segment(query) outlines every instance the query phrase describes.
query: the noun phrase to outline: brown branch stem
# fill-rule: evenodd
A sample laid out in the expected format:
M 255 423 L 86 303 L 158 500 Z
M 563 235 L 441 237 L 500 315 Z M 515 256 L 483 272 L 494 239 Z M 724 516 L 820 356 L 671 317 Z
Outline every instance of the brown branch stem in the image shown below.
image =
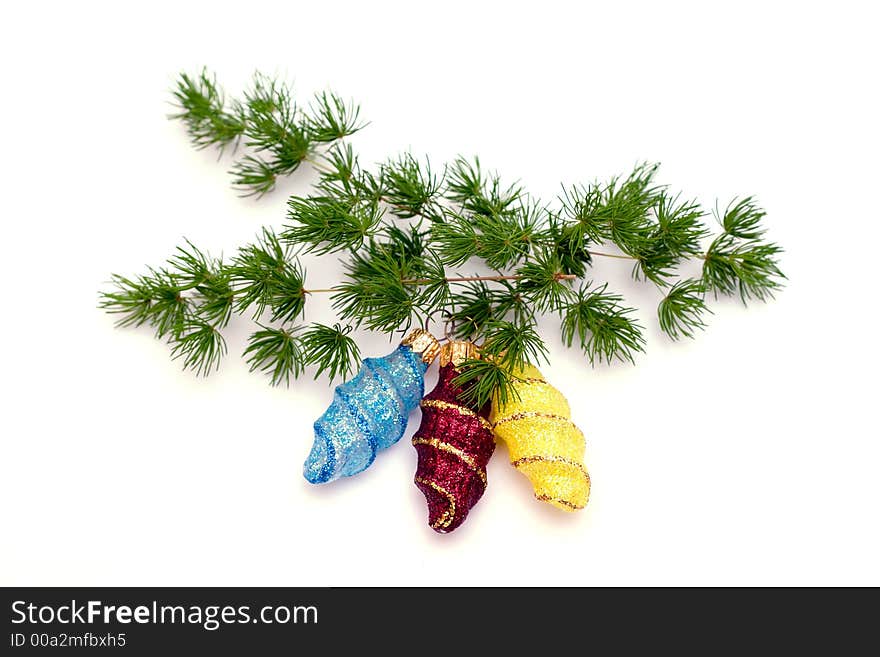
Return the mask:
M 490 276 L 452 277 L 446 277 L 444 282 L 451 283 L 486 281 L 491 281 L 518 280 L 523 277 L 520 275 L 494 275 Z M 400 282 L 405 285 L 422 285 L 434 282 L 434 279 L 405 279 Z M 324 288 L 322 289 L 302 289 L 303 294 L 322 293 L 332 293 L 340 290 L 340 288 Z M 579 278 L 573 274 L 556 273 L 554 277 L 557 280 L 573 280 Z

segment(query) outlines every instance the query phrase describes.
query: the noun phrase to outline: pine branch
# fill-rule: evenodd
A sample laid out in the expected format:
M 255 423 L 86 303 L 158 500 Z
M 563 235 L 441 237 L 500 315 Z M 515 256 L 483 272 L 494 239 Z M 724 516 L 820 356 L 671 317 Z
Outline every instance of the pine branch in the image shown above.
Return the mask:
M 785 276 L 778 266 L 777 257 L 783 250 L 777 245 L 754 240 L 740 241 L 731 235 L 724 233 L 713 242 L 705 256 L 703 270 L 703 281 L 707 288 L 715 293 L 730 296 L 738 293 L 744 304 L 753 299 L 764 301 L 774 297 L 775 291 L 781 288 Z
M 734 199 L 729 205 L 719 220 L 726 234 L 745 240 L 758 240 L 764 235 L 765 230 L 760 223 L 766 214 L 756 203 L 753 197 L 747 197 L 738 201 Z M 716 218 L 720 215 L 716 207 Z
M 596 362 L 610 362 L 615 359 L 634 362 L 634 353 L 643 351 L 645 341 L 642 335 L 642 327 L 630 317 L 635 310 L 621 305 L 623 299 L 619 295 L 607 292 L 607 283 L 590 290 L 591 283 L 587 283 L 579 289 L 574 300 L 566 305 L 562 311 L 562 340 L 570 348 L 576 337 L 581 348 L 592 364 Z
M 331 196 L 315 196 L 307 198 L 291 196 L 288 201 L 288 218 L 292 223 L 286 226 L 282 236 L 284 241 L 292 245 L 305 245 L 307 252 L 314 252 L 320 255 L 345 249 L 352 250 L 360 248 L 369 237 L 375 235 L 384 214 L 375 200 L 363 202 L 345 198 L 341 199 Z
M 326 373 L 331 382 L 340 374 L 344 379 L 357 370 L 360 360 L 360 353 L 356 343 L 349 335 L 353 327 L 337 324 L 332 327 L 321 324 L 315 324 L 301 336 L 302 349 L 306 363 L 317 366 L 315 379 Z
M 479 159 L 474 157 L 472 163 L 459 156 L 448 168 L 446 180 L 446 197 L 451 201 L 460 205 L 463 211 L 476 215 L 489 216 L 497 216 L 508 212 L 514 205 L 523 200 L 524 192 L 518 184 L 503 185 L 496 173 L 485 174 L 482 170 Z
M 748 198 L 730 203 L 723 216 L 715 215 L 724 230 L 711 244 L 704 256 L 702 280 L 707 290 L 711 290 L 716 297 L 720 294 L 728 296 L 738 294 L 744 304 L 753 299 L 764 301 L 773 298 L 776 291 L 782 287 L 785 277 L 778 265 L 778 257 L 782 250 L 778 245 L 760 240 L 765 232 L 760 223 L 765 215 L 764 211 L 757 206 L 752 198 Z
M 511 369 L 520 369 L 529 364 L 537 364 L 547 361 L 548 350 L 544 343 L 538 335 L 533 321 L 525 321 L 517 323 L 505 321 L 492 321 L 486 329 L 486 335 L 481 346 L 481 352 L 487 358 L 509 365 Z
M 390 332 L 397 330 L 407 330 L 415 320 L 421 320 L 424 316 L 423 298 L 419 294 L 417 285 L 412 285 L 408 281 L 432 281 L 426 277 L 429 271 L 426 267 L 423 236 L 416 225 L 408 234 L 392 226 L 384 232 L 386 240 L 371 239 L 361 250 L 351 253 L 349 261 L 345 263 L 346 277 L 335 289 L 332 299 L 340 318 L 371 330 Z
M 588 267 L 592 265 L 592 253 L 587 247 L 588 241 L 580 231 L 576 225 L 568 224 L 555 212 L 548 212 L 544 235 L 536 235 L 533 241 L 543 244 L 552 250 L 559 261 L 562 273 L 575 275 L 578 279 L 585 275 Z
M 488 326 L 503 320 L 510 319 L 516 323 L 523 323 L 530 320 L 533 314 L 521 292 L 512 280 L 492 281 L 496 284 L 491 288 L 485 280 L 464 281 L 450 301 L 447 313 L 447 320 L 453 336 L 460 339 L 476 339 L 484 337 Z
M 519 268 L 517 272 L 520 277 L 519 290 L 538 312 L 550 312 L 559 309 L 572 295 L 572 291 L 569 285 L 570 276 L 563 273 L 562 261 L 556 253 L 544 251 L 538 253 L 532 261 Z
M 590 185 L 564 188 L 560 200 L 563 210 L 573 226 L 575 240 L 581 242 L 587 239 L 595 243 L 610 241 L 617 245 L 626 254 L 636 256 L 644 247 L 652 228 L 648 215 L 649 210 L 656 204 L 663 190 L 652 183 L 659 164 L 644 164 L 636 167 L 630 175 L 623 179 L 615 177 L 605 184 L 596 182 Z
M 253 196 L 260 197 L 273 190 L 277 180 L 278 174 L 273 163 L 256 156 L 246 155 L 234 164 L 229 172 L 233 177 L 233 186 L 242 192 L 242 196 Z
M 300 326 L 292 329 L 261 326 L 260 330 L 251 335 L 244 355 L 252 371 L 258 370 L 270 374 L 272 385 L 289 384 L 290 376 L 298 378 L 309 365 L 316 365 L 315 379 L 324 374 L 332 381 L 339 375 L 345 378 L 357 369 L 360 358 L 359 348 L 349 334 L 352 327 L 344 327 L 339 324 L 332 327 L 316 323 L 302 333 Z
M 312 141 L 323 143 L 336 141 L 352 135 L 367 125 L 359 120 L 360 108 L 352 102 L 346 103 L 342 98 L 331 92 L 323 92 L 316 95 L 306 119 L 307 132 Z
M 631 253 L 636 259 L 632 275 L 637 281 L 643 277 L 661 287 L 667 286 L 676 266 L 685 258 L 699 254 L 701 240 L 709 233 L 700 221 L 705 214 L 695 201 L 680 201 L 678 196 L 671 196 L 664 189 L 658 196 L 653 210 L 657 222 L 649 224 L 642 244 Z
M 321 164 L 318 168 L 320 173 L 320 179 L 316 187 L 322 194 L 353 205 L 359 203 L 372 203 L 377 205 L 382 199 L 383 190 L 381 180 L 360 166 L 359 160 L 350 144 L 335 143 L 331 146 L 323 156 Z
M 531 199 L 519 183 L 504 184 L 496 173 L 484 171 L 478 159 L 458 158 L 440 171 L 407 153 L 383 162 L 374 173 L 362 167 L 350 144 L 338 141 L 362 129 L 358 107 L 328 91 L 317 95 L 303 111 L 295 102 L 290 87 L 258 73 L 242 100 L 226 101 L 213 76 L 204 71 L 195 77 L 182 74 L 173 93 L 178 112 L 196 148 L 243 143 L 247 149 L 232 166 L 235 185 L 246 194 L 262 195 L 307 161 L 315 166 L 319 177 L 313 194 L 289 198 L 287 224 L 279 236 L 268 228 L 224 263 L 186 241 L 164 265 L 135 278 L 113 275 L 110 290 L 101 294 L 100 307 L 117 316 L 117 326 L 150 326 L 186 367 L 202 375 L 216 369 L 227 348 L 221 332 L 235 313 L 258 323 L 243 354 L 251 369 L 267 373 L 273 385 L 287 384 L 313 366 L 316 376 L 345 377 L 356 370 L 360 355 L 351 333 L 355 327 L 391 333 L 444 317 L 447 336 L 482 341 L 482 357 L 465 363 L 458 381 L 471 399 L 482 404 L 492 399 L 511 399 L 521 367 L 547 359 L 546 347 L 534 328 L 541 314 L 559 313 L 565 345 L 577 345 L 591 362 L 632 361 L 645 345 L 642 329 L 620 295 L 608 292 L 607 285 L 584 282 L 574 291 L 572 281 L 586 278 L 595 256 L 630 260 L 634 279 L 651 281 L 664 292 L 657 309 L 660 328 L 673 339 L 692 336 L 705 326 L 705 294 L 739 295 L 743 301 L 770 299 L 785 279 L 778 265 L 780 247 L 764 240 L 764 212 L 751 197 L 733 201 L 716 215 L 722 231 L 702 253 L 706 232 L 701 207 L 656 182 L 657 164 L 644 164 L 608 181 L 565 187 L 553 207 Z M 305 289 L 305 273 L 293 252 L 343 253 L 345 277 L 327 289 Z M 341 323 L 294 326 L 303 315 L 307 297 L 328 292 Z M 689 259 L 703 259 L 701 278 L 675 281 L 680 264 Z M 496 272 L 489 275 L 448 275 L 447 269 L 467 265 L 474 258 Z
M 179 111 L 169 118 L 183 120 L 193 143 L 198 149 L 214 145 L 221 148 L 244 137 L 245 144 L 253 151 L 239 158 L 232 166 L 233 187 L 246 196 L 261 196 L 273 190 L 278 178 L 293 173 L 307 160 L 318 145 L 332 143 L 357 132 L 366 125 L 359 120 L 360 108 L 329 91 L 317 94 L 306 112 L 300 111 L 293 99 L 291 87 L 282 82 L 257 72 L 242 101 L 232 100 L 227 111 L 223 93 L 216 83 L 215 77 L 203 70 L 197 77 L 181 72 L 173 96 Z
M 180 330 L 174 337 L 172 344 L 172 360 L 183 359 L 184 369 L 191 369 L 198 375 L 205 376 L 218 368 L 221 359 L 227 350 L 225 340 L 216 327 L 205 321 L 195 318 L 187 318 Z
M 253 318 L 259 317 L 267 308 L 271 309 L 271 321 L 292 321 L 302 314 L 306 293 L 304 287 L 305 272 L 297 261 L 292 258 L 271 229 L 264 227 L 262 235 L 257 242 L 242 247 L 233 259 L 229 272 L 235 291 L 235 310 L 241 313 L 253 308 Z
M 221 260 L 212 258 L 201 251 L 187 239 L 186 246 L 177 248 L 176 255 L 169 260 L 168 264 L 175 272 L 175 278 L 179 292 L 194 290 L 198 296 L 196 300 L 197 313 L 200 318 L 213 326 L 222 328 L 230 321 L 235 292 L 232 288 L 232 274 L 229 268 L 225 267 Z
M 453 380 L 453 384 L 463 389 L 462 400 L 475 406 L 482 407 L 496 398 L 501 405 L 520 398 L 514 386 L 516 382 L 523 380 L 514 374 L 506 364 L 493 360 L 485 359 L 468 359 L 459 366 L 459 373 Z
M 173 96 L 176 104 L 180 111 L 170 116 L 170 118 L 182 120 L 186 125 L 192 142 L 195 147 L 201 149 L 211 146 L 218 146 L 222 149 L 229 144 L 238 140 L 245 131 L 245 119 L 243 109 L 235 100 L 231 104 L 231 109 L 227 111 L 223 91 L 216 85 L 216 78 L 204 70 L 196 76 L 190 76 L 185 73 L 180 74 Z
M 383 198 L 390 206 L 393 214 L 401 218 L 410 218 L 418 216 L 424 216 L 435 219 L 439 216 L 438 200 L 443 178 L 432 171 L 430 161 L 426 159 L 423 165 L 408 152 L 396 158 L 388 161 L 381 168 L 381 178 L 383 189 Z
M 249 365 L 251 371 L 260 371 L 271 375 L 271 385 L 276 386 L 281 384 L 288 385 L 292 374 L 295 379 L 299 377 L 306 365 L 300 343 L 296 338 L 295 329 L 277 328 L 260 325 L 261 329 L 251 335 L 248 340 L 248 345 L 244 351 L 243 356 Z
M 140 326 L 146 324 L 154 328 L 157 338 L 166 338 L 180 333 L 183 329 L 187 313 L 187 300 L 183 297 L 172 273 L 164 269 L 156 270 L 150 269 L 148 274 L 133 280 L 114 274 L 112 280 L 115 290 L 101 293 L 100 307 L 109 313 L 122 315 L 116 322 L 117 326 Z
M 244 104 L 247 111 L 247 119 L 245 131 L 247 145 L 265 156 L 247 156 L 232 167 L 233 185 L 247 195 L 261 195 L 273 189 L 278 176 L 287 175 L 295 171 L 308 155 L 312 146 L 307 126 L 308 118 L 300 118 L 297 106 L 292 99 L 290 89 L 277 81 L 256 73 L 251 89 L 246 92 Z
M 668 291 L 658 307 L 658 317 L 661 330 L 674 340 L 684 337 L 693 338 L 696 330 L 705 328 L 703 317 L 704 313 L 710 312 L 705 303 L 705 286 L 701 280 L 687 279 L 676 283 Z
M 516 382 L 522 380 L 518 374 L 527 364 L 539 364 L 547 361 L 547 348 L 536 332 L 534 323 L 530 321 L 515 323 L 505 321 L 491 320 L 486 327 L 486 336 L 483 342 L 479 359 L 469 359 L 460 366 L 460 373 L 454 378 L 454 383 L 464 389 L 464 399 L 478 406 L 483 406 L 494 398 L 503 403 L 519 397 L 515 387 Z

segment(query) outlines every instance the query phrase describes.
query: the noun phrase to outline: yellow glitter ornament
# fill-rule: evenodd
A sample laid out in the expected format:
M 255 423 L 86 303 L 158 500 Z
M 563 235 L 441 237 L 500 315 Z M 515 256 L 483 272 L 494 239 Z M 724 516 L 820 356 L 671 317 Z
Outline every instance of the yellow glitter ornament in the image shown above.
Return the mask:
M 496 438 L 505 442 L 508 447 L 511 464 L 528 477 L 533 486 L 536 498 L 569 512 L 584 508 L 588 501 L 590 490 L 590 477 L 584 465 L 585 437 L 570 419 L 570 407 L 565 397 L 555 388 L 546 382 L 537 368 L 528 365 L 516 374 L 523 380 L 513 384 L 520 398 L 509 398 L 507 404 L 500 404 L 497 399 L 493 401 L 490 419 L 493 425 Z

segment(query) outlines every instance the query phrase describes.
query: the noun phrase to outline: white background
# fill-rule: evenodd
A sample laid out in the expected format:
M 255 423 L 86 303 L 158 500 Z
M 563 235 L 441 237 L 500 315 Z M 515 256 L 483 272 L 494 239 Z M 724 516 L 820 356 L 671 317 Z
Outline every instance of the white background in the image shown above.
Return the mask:
M 2 313 L 2 454 L 0 458 L 0 583 L 29 585 L 704 584 L 880 584 L 877 399 L 878 102 L 878 22 L 867 3 L 553 3 L 441 3 L 151 3 L 136 11 L 130 3 L 17 3 L 5 6 L 2 28 Z M 195 70 L 211 66 L 232 93 L 240 91 L 255 68 L 293 78 L 301 98 L 327 86 L 360 101 L 371 126 L 351 141 L 368 164 L 407 149 L 440 163 L 470 153 L 549 200 L 560 184 L 610 177 L 643 160 L 662 161 L 661 180 L 710 205 L 738 194 L 756 194 L 768 211 L 769 237 L 785 246 L 782 264 L 791 281 L 774 303 L 744 308 L 736 302 L 716 302 L 709 329 L 692 342 L 670 344 L 655 326 L 656 291 L 628 279 L 628 265 L 604 260 L 592 272 L 639 306 L 649 345 L 635 366 L 589 367 L 577 353 L 562 349 L 554 321 L 542 324 L 553 358 L 543 372 L 571 401 L 576 422 L 586 431 L 593 493 L 588 510 L 571 516 L 534 501 L 528 481 L 508 465 L 503 447 L 489 466 L 490 487 L 463 527 L 447 537 L 428 530 L 423 498 L 411 483 L 416 458 L 407 436 L 358 478 L 311 488 L 300 475 L 311 441 L 311 424 L 331 398 L 326 381 L 301 380 L 289 389 L 273 389 L 239 359 L 250 324 L 236 321 L 229 332 L 230 353 L 220 372 L 203 381 L 182 370 L 147 330 L 119 330 L 95 305 L 111 272 L 134 275 L 168 256 L 184 235 L 214 253 L 230 253 L 265 224 L 282 225 L 288 193 L 306 193 L 314 174 L 304 170 L 263 200 L 239 199 L 229 187 L 228 160 L 191 149 L 181 125 L 167 120 L 169 90 L 179 70 Z M 340 274 L 335 258 L 307 259 L 310 286 L 332 284 Z M 393 347 L 385 336 L 360 336 L 363 354 L 382 355 Z M 308 320 L 332 320 L 327 299 L 309 301 Z

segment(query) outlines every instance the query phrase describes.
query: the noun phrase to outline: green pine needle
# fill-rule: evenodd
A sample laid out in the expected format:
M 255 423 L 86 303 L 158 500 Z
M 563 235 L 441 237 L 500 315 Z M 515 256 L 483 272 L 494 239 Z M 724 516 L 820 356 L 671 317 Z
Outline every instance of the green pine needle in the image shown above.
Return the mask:
M 123 276 L 114 274 L 110 280 L 115 289 L 109 291 L 100 292 L 99 308 L 110 314 L 121 315 L 114 324 L 119 327 L 133 326 L 138 327 L 150 321 L 150 316 L 154 295 L 152 287 L 148 279 L 144 277 L 132 280 Z
M 222 149 L 227 145 L 238 140 L 245 131 L 245 121 L 242 108 L 238 102 L 231 103 L 231 111 L 227 111 L 223 91 L 217 86 L 215 77 L 204 70 L 194 77 L 182 72 L 179 76 L 176 89 L 172 93 L 179 111 L 169 117 L 181 120 L 185 123 L 192 142 L 199 149 L 217 145 Z
M 274 189 L 278 175 L 274 163 L 267 161 L 260 157 L 246 155 L 234 164 L 229 172 L 233 178 L 233 187 L 241 191 L 243 196 L 252 196 L 261 197 Z
M 634 353 L 643 351 L 645 341 L 642 334 L 642 328 L 631 316 L 634 310 L 620 305 L 623 299 L 619 295 L 607 292 L 607 283 L 591 290 L 588 282 L 577 291 L 576 298 L 563 308 L 562 335 L 563 342 L 570 347 L 576 338 L 581 348 L 592 364 L 604 361 L 609 363 L 615 359 L 634 362 Z
M 219 367 L 220 361 L 227 350 L 224 338 L 216 328 L 207 322 L 198 319 L 188 318 L 179 332 L 172 339 L 172 359 L 183 359 L 184 368 L 192 370 L 198 375 L 205 376 Z
M 220 260 L 212 258 L 200 250 L 188 240 L 185 240 L 186 245 L 177 249 L 176 253 L 167 263 L 174 272 L 180 291 L 193 290 L 198 294 L 195 300 L 197 315 L 203 320 L 216 327 L 223 328 L 231 318 L 234 294 L 231 284 L 231 272 Z
M 705 286 L 701 280 L 695 279 L 688 279 L 679 282 L 670 288 L 658 307 L 658 317 L 661 330 L 674 340 L 684 337 L 693 338 L 696 330 L 703 330 L 706 325 L 703 319 L 704 312 L 712 313 L 705 304 Z
M 116 322 L 117 326 L 140 326 L 146 324 L 153 327 L 158 338 L 163 338 L 180 333 L 183 328 L 188 310 L 188 301 L 183 295 L 172 274 L 166 270 L 156 270 L 150 269 L 148 274 L 135 280 L 116 275 L 112 279 L 115 290 L 102 293 L 99 306 L 109 313 L 122 315 Z
M 360 107 L 353 103 L 347 103 L 341 98 L 331 92 L 324 92 L 316 95 L 310 109 L 310 113 L 306 118 L 306 126 L 309 138 L 314 141 L 323 143 L 335 141 L 352 135 L 363 128 L 365 124 L 359 121 Z
M 533 260 L 518 269 L 516 273 L 520 276 L 519 285 L 519 290 L 534 306 L 539 312 L 550 312 L 558 309 L 573 295 L 569 280 L 563 278 L 561 258 L 555 253 L 543 251 L 535 256 Z
M 737 294 L 745 305 L 750 300 L 766 301 L 774 297 L 775 292 L 781 288 L 785 277 L 778 265 L 778 257 L 782 250 L 778 245 L 754 240 L 741 240 L 725 232 L 714 241 L 705 255 L 702 280 L 707 289 L 713 291 L 716 297 L 720 294 L 728 296 Z
M 239 314 L 252 308 L 253 317 L 257 318 L 270 307 L 272 321 L 292 321 L 301 315 L 304 309 L 306 292 L 304 288 L 305 273 L 297 260 L 291 258 L 286 248 L 271 229 L 264 228 L 258 241 L 240 248 L 228 271 L 235 293 L 235 309 Z
M 316 365 L 315 379 L 325 373 L 331 382 L 339 376 L 345 379 L 352 373 L 356 371 L 361 359 L 359 349 L 356 343 L 349 335 L 353 327 L 337 324 L 332 327 L 316 323 L 301 336 L 302 348 L 305 360 L 308 364 Z
M 437 309 L 436 303 L 445 303 L 448 293 L 442 269 L 432 255 L 426 252 L 425 235 L 416 224 L 406 232 L 392 225 L 383 230 L 384 240 L 372 239 L 358 251 L 351 253 L 349 260 L 345 263 L 346 275 L 342 282 L 336 286 L 332 299 L 340 318 L 371 330 L 389 332 L 408 329 L 415 321 L 422 325 Z
M 519 323 L 502 320 L 492 320 L 485 329 L 485 336 L 480 352 L 487 358 L 507 366 L 512 370 L 518 370 L 529 364 L 535 364 L 547 361 L 548 353 L 545 343 L 538 335 L 534 323 L 528 321 Z
M 285 227 L 282 237 L 284 241 L 294 245 L 305 245 L 307 251 L 311 251 L 320 255 L 345 249 L 356 249 L 362 246 L 365 240 L 375 233 L 382 220 L 383 212 L 377 202 L 351 202 L 347 199 L 341 200 L 331 196 L 315 196 L 308 198 L 291 196 L 288 201 L 288 218 L 292 223 Z
M 746 240 L 759 240 L 765 232 L 761 223 L 766 214 L 764 210 L 759 207 L 753 197 L 747 197 L 738 201 L 734 199 L 728 206 L 723 215 L 719 217 L 719 213 L 717 209 L 715 214 L 722 226 L 725 233 L 734 237 Z
M 479 159 L 474 157 L 472 163 L 459 156 L 448 168 L 446 179 L 446 198 L 460 205 L 465 212 L 483 216 L 498 216 L 507 212 L 524 198 L 524 191 L 517 183 L 506 185 L 502 184 L 498 175 L 494 173 L 486 174 L 482 171 Z
M 248 344 L 243 354 L 252 371 L 259 371 L 269 374 L 271 378 L 271 385 L 276 386 L 283 384 L 288 385 L 292 374 L 295 379 L 301 374 L 305 366 L 305 360 L 300 342 L 297 340 L 295 330 L 291 330 L 260 325 L 261 329 L 253 333 L 248 340 Z
M 480 408 L 494 400 L 501 404 L 506 404 L 510 401 L 519 400 L 519 395 L 514 384 L 523 380 L 516 376 L 506 364 L 495 360 L 477 359 L 468 359 L 459 366 L 459 373 L 452 381 L 453 385 L 461 388 L 463 392 L 462 397 L 463 401 Z
M 390 207 L 393 214 L 401 218 L 409 218 L 420 216 L 435 218 L 439 216 L 437 202 L 442 183 L 442 177 L 433 172 L 429 161 L 426 157 L 424 164 L 408 153 L 405 153 L 397 158 L 388 161 L 381 167 L 381 178 L 383 186 L 383 197 Z

